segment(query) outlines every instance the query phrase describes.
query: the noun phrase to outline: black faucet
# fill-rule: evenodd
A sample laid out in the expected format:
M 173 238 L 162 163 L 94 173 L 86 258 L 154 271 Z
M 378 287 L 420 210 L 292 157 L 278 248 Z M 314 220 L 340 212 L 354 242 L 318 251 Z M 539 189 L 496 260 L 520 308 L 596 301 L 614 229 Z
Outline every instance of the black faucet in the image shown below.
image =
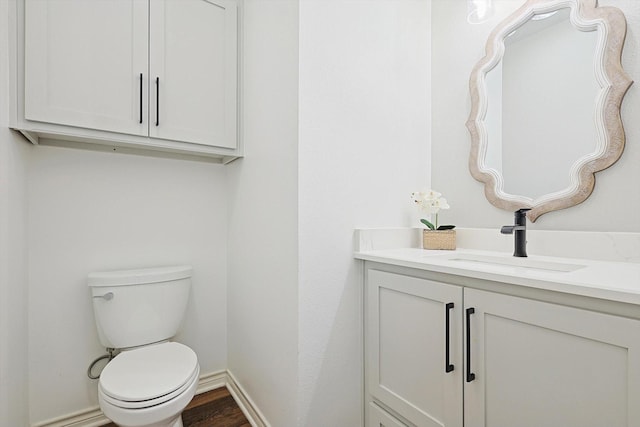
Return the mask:
M 526 248 L 526 212 L 532 209 L 524 208 L 514 212 L 515 222 L 514 220 L 515 225 L 509 226 L 503 226 L 500 230 L 502 234 L 514 234 L 515 239 L 514 252 L 513 256 L 518 257 L 527 257 Z

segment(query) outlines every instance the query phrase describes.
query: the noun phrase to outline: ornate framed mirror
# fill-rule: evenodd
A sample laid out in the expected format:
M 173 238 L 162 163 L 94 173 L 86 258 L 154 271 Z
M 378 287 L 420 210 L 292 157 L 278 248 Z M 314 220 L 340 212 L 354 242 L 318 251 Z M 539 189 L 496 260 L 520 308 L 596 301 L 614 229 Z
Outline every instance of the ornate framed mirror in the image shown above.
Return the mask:
M 598 7 L 597 0 L 530 0 L 499 24 L 489 35 L 485 55 L 475 66 L 470 77 L 471 110 L 467 125 L 472 141 L 469 167 L 473 177 L 484 184 L 485 197 L 496 207 L 512 211 L 529 207 L 528 217 L 532 222 L 545 213 L 574 206 L 586 200 L 593 190 L 596 173 L 609 167 L 618 160 L 624 150 L 625 138 L 620 112 L 621 101 L 632 82 L 621 66 L 621 55 L 626 33 L 626 22 L 623 13 L 615 7 Z

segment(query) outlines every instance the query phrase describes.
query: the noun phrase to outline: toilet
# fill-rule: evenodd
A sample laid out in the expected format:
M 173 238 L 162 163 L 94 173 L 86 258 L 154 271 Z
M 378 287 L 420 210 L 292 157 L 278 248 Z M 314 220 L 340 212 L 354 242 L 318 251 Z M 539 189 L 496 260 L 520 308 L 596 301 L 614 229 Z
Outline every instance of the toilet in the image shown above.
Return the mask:
M 200 369 L 196 353 L 187 346 L 169 340 L 177 333 L 185 313 L 189 296 L 192 268 L 188 266 L 177 266 L 91 273 L 88 277 L 99 340 L 104 347 L 120 350 L 119 354 L 105 366 L 100 376 L 98 386 L 98 398 L 100 407 L 104 414 L 120 427 L 183 427 L 181 413 L 194 396 L 198 383 Z

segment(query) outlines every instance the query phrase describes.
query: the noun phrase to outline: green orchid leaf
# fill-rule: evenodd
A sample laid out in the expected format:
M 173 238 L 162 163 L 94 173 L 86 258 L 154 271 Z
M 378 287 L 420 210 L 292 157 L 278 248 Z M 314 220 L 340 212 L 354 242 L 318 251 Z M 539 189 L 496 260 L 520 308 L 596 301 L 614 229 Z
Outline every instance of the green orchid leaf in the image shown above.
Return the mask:
M 451 230 L 455 228 L 455 225 L 442 225 L 438 227 L 437 230 Z
M 435 230 L 435 226 L 432 223 L 425 219 L 423 219 L 419 220 L 431 230 Z

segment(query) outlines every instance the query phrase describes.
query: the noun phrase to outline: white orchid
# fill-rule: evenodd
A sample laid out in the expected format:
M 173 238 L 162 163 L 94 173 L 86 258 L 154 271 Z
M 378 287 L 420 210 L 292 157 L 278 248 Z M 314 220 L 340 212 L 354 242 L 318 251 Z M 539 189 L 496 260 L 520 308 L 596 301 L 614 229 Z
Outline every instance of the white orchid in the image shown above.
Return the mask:
M 427 192 L 420 193 L 424 195 L 425 200 L 435 200 L 440 198 L 442 194 L 436 191 L 432 190 L 428 190 Z
M 435 230 L 439 229 L 438 224 L 438 214 L 441 209 L 449 209 L 450 207 L 445 198 L 439 192 L 432 190 L 420 192 L 413 192 L 411 195 L 412 199 L 425 214 L 435 214 L 435 225 L 426 219 L 419 220 L 430 229 Z M 445 229 L 450 229 L 455 228 L 452 226 L 441 226 L 444 227 L 448 227 Z

